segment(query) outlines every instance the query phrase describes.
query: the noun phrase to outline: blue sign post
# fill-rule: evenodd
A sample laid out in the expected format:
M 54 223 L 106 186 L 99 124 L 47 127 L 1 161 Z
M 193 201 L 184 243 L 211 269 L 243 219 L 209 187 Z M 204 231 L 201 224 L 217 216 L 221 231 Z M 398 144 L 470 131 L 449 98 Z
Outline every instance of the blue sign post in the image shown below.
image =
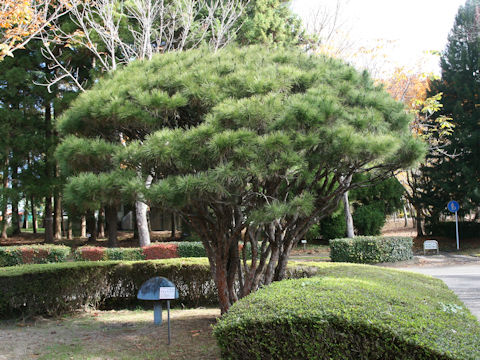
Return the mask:
M 456 225 L 456 234 L 457 250 L 459 250 L 459 240 L 458 221 L 458 213 L 457 213 L 460 207 L 458 202 L 453 200 L 448 203 L 447 207 L 450 212 L 455 213 Z

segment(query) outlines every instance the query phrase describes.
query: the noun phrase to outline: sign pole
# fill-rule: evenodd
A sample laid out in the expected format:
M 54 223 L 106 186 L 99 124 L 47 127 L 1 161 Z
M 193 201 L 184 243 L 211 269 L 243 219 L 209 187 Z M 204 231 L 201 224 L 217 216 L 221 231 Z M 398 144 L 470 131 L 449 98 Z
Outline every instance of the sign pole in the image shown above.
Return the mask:
M 168 318 L 168 344 L 169 346 L 171 342 L 171 338 L 170 323 L 170 302 L 171 301 L 167 300 Z
M 456 223 L 456 236 L 457 248 L 457 252 L 459 249 L 459 239 L 458 222 L 458 213 L 459 212 L 455 211 Z

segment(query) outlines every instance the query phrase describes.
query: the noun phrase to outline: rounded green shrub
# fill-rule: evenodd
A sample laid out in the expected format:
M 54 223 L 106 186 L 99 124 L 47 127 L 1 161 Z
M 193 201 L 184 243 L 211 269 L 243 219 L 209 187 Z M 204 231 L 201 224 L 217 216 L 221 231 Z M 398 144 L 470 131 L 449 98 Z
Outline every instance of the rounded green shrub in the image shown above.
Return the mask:
M 367 205 L 362 205 L 356 209 L 352 216 L 354 225 L 359 235 L 380 235 L 382 227 L 385 223 L 386 218 L 382 208 L 379 204 L 374 203 Z
M 327 240 L 344 237 L 346 233 L 346 224 L 343 212 L 341 213 L 335 214 L 322 220 L 320 224 L 320 231 L 322 238 Z
M 362 265 L 330 264 L 318 269 L 317 277 L 281 281 L 259 290 L 234 304 L 215 326 L 214 331 L 224 359 L 380 359 L 384 360 L 480 359 L 480 325 L 453 293 L 442 281 L 421 275 Z

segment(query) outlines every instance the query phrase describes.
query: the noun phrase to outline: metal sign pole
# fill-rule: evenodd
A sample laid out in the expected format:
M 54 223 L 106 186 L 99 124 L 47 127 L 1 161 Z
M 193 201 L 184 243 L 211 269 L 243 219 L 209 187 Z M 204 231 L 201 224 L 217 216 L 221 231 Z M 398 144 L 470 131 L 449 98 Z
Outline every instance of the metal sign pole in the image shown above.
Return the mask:
M 459 212 L 455 211 L 456 221 L 456 236 L 457 248 L 457 252 L 459 249 L 459 239 L 458 222 L 458 213 Z
M 168 320 L 168 344 L 169 346 L 171 342 L 171 338 L 170 323 L 170 302 L 171 301 L 167 300 L 167 304 Z

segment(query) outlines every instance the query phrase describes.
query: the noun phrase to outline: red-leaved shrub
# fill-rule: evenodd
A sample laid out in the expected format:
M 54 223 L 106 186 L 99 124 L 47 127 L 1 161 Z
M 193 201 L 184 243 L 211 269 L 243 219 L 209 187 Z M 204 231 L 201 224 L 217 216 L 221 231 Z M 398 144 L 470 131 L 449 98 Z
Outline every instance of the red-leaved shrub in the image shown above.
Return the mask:
M 34 262 L 35 254 L 33 248 L 23 247 L 21 248 L 20 248 L 22 259 L 22 263 L 25 264 L 30 264 Z
M 97 261 L 104 260 L 105 250 L 105 248 L 99 247 L 83 247 L 78 249 L 81 251 L 81 258 L 85 260 L 93 261 Z
M 145 256 L 146 260 L 162 259 L 175 258 L 179 257 L 178 254 L 178 245 L 169 243 L 159 243 L 161 244 L 156 244 L 144 247 L 142 249 Z

